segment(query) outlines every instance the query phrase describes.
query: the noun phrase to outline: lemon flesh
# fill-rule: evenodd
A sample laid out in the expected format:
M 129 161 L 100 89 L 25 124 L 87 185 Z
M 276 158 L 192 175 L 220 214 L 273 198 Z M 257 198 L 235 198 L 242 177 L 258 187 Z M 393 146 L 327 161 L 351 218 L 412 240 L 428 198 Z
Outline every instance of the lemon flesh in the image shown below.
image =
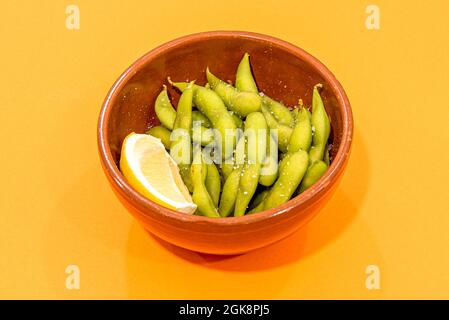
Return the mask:
M 144 134 L 131 133 L 125 139 L 123 143 L 120 161 L 120 169 L 124 176 L 131 186 L 144 196 L 153 201 L 165 207 L 185 213 L 193 214 L 197 207 L 193 202 L 187 188 L 183 182 L 176 164 L 167 152 L 160 139 Z

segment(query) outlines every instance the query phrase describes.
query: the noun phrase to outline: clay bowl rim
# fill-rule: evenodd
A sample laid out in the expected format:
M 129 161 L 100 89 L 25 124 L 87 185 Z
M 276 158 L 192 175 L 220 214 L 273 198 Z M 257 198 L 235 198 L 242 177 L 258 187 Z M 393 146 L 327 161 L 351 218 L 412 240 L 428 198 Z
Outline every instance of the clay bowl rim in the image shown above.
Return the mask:
M 350 103 L 342 86 L 328 68 L 316 58 L 300 48 L 283 40 L 263 34 L 241 31 L 210 31 L 187 35 L 168 42 L 157 47 L 145 54 L 124 71 L 122 75 L 118 78 L 109 91 L 102 106 L 98 121 L 98 129 L 97 133 L 99 153 L 104 170 L 109 179 L 117 186 L 120 193 L 124 198 L 138 208 L 146 215 L 148 210 L 164 218 L 181 222 L 201 223 L 207 225 L 224 226 L 245 225 L 266 220 L 298 208 L 304 209 L 316 202 L 320 195 L 327 192 L 343 171 L 350 152 L 353 132 L 353 121 Z M 249 215 L 239 217 L 213 218 L 202 216 L 185 214 L 164 207 L 142 196 L 129 185 L 115 163 L 108 142 L 108 125 L 111 111 L 118 94 L 131 78 L 151 60 L 157 56 L 163 54 L 166 50 L 182 45 L 187 42 L 195 42 L 201 40 L 216 39 L 219 38 L 242 38 L 254 40 L 261 42 L 269 42 L 273 45 L 288 51 L 312 66 L 327 82 L 338 99 L 339 111 L 342 117 L 343 129 L 341 141 L 338 151 L 329 168 L 320 180 L 303 193 L 276 208 Z

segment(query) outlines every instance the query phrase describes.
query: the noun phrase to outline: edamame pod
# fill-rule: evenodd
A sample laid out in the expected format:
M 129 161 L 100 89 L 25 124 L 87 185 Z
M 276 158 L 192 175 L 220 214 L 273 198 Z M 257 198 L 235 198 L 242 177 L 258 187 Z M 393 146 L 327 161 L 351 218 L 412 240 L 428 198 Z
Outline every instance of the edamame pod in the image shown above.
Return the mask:
M 243 128 L 243 120 L 233 112 L 231 111 L 228 112 L 230 113 L 237 128 Z
M 171 103 L 167 93 L 167 89 L 165 85 L 164 85 L 163 89 L 160 93 L 156 99 L 155 106 L 155 112 L 162 125 L 169 129 L 169 130 L 173 130 L 173 126 L 175 121 L 176 116 L 176 112 Z
M 257 188 L 258 183 L 258 179 L 260 172 L 260 163 L 247 163 L 243 167 L 239 183 L 239 189 L 237 195 L 234 212 L 234 216 L 243 216 L 248 208 L 248 204 L 249 204 Z
M 268 127 L 272 130 L 277 130 L 278 144 L 279 150 L 281 150 L 281 152 L 286 153 L 288 149 L 288 146 L 293 129 L 291 127 L 278 123 L 277 121 L 270 112 L 263 104 L 262 107 L 262 111 L 267 123 Z
M 232 155 L 236 141 L 236 126 L 232 117 L 229 113 L 220 97 L 212 90 L 197 85 L 193 85 L 194 91 L 193 100 L 198 109 L 210 120 L 213 126 L 220 133 L 220 137 L 215 137 L 216 140 L 220 140 L 218 145 L 223 159 L 227 159 Z M 175 83 L 171 82 L 172 85 L 176 87 L 181 91 L 185 90 L 185 83 L 181 82 L 177 82 Z
M 303 178 L 300 185 L 299 189 L 299 193 L 303 192 L 317 182 L 323 175 L 327 170 L 328 167 L 324 161 L 318 160 L 311 164 Z
M 255 196 L 252 202 L 252 210 L 261 204 L 265 199 L 269 192 L 269 190 L 264 190 Z
M 309 151 L 312 141 L 312 129 L 310 119 L 306 109 L 302 107 L 298 112 L 297 120 L 292 133 L 290 139 L 288 147 L 288 152 L 292 153 L 297 151 L 301 149 L 307 152 Z
M 191 166 L 191 174 L 193 185 L 193 191 L 192 198 L 193 202 L 197 205 L 197 211 L 201 214 L 210 217 L 219 217 L 218 212 L 214 204 L 212 199 L 209 194 L 205 185 L 205 181 L 207 177 L 207 166 L 204 161 L 203 156 L 201 151 L 195 153 L 194 160 Z
M 178 103 L 175 120 L 173 126 L 173 130 L 178 129 L 185 129 L 189 134 L 192 127 L 192 114 L 193 92 L 193 87 L 194 83 L 192 81 L 187 88 L 182 94 Z
M 235 217 L 244 215 L 255 192 L 258 184 L 261 167 L 261 159 L 265 158 L 266 146 L 267 124 L 262 112 L 253 112 L 247 116 L 245 123 L 245 136 L 247 140 L 246 153 L 247 151 L 247 158 L 243 167 L 239 183 L 239 189 L 237 195 L 234 212 Z
M 264 209 L 264 202 L 266 198 L 269 194 L 269 190 L 265 190 L 259 194 L 254 200 L 254 207 L 247 213 L 250 214 L 251 214 L 263 211 Z
M 212 129 L 199 125 L 198 126 L 199 122 L 195 122 L 193 123 L 192 132 L 192 139 L 193 143 L 199 144 L 203 146 L 213 145 L 214 143 L 214 134 Z
M 289 108 L 284 105 L 281 103 L 269 97 L 270 96 L 263 95 L 262 98 L 262 102 L 268 109 L 274 117 L 278 122 L 280 124 L 286 125 L 292 127 L 293 127 L 294 123 L 294 118 Z
M 266 156 L 261 165 L 261 170 L 259 178 L 259 184 L 268 187 L 272 185 L 276 180 L 278 176 L 278 149 L 277 138 L 278 137 L 274 138 L 269 131 L 267 134 Z
M 202 112 L 198 111 L 193 111 L 193 121 L 200 121 L 202 125 L 203 125 L 208 128 L 212 127 L 212 125 L 210 121 Z M 243 126 L 243 121 L 237 114 L 232 111 L 228 111 L 228 112 L 232 117 L 237 128 L 242 128 Z M 171 84 L 177 88 L 182 92 L 184 91 L 188 84 L 187 82 L 171 82 L 171 80 L 169 80 Z M 209 86 L 208 82 L 204 88 L 206 89 L 210 89 L 210 84 Z M 195 85 L 193 89 L 200 86 Z
M 239 136 L 239 139 L 235 149 L 232 156 L 224 160 L 221 164 L 221 170 L 223 175 L 224 181 L 226 181 L 231 173 L 235 170 L 243 166 L 245 159 L 246 155 L 245 154 L 245 139 Z
M 264 209 L 264 201 L 263 201 L 260 203 L 255 207 L 251 209 L 248 213 L 249 214 L 251 214 L 263 211 Z
M 183 181 L 190 193 L 192 193 L 194 189 L 194 187 L 191 175 L 191 165 L 185 164 L 178 164 L 179 172 Z
M 160 139 L 166 149 L 169 150 L 171 145 L 170 134 L 171 136 L 171 131 L 166 128 L 162 126 L 157 126 L 150 128 L 146 133 Z
M 247 116 L 245 123 L 244 135 L 247 139 L 247 158 L 248 162 L 252 163 L 261 162 L 265 158 L 267 147 L 267 138 L 268 128 L 267 123 L 264 116 L 261 112 L 253 112 Z
M 223 180 L 226 181 L 230 175 L 234 170 L 234 162 L 230 160 L 227 161 L 229 162 L 223 162 L 221 165 L 221 169 L 223 176 Z
M 297 108 L 295 107 L 291 112 L 293 118 L 295 123 L 296 123 L 299 112 L 299 108 Z
M 205 183 L 206 188 L 216 208 L 217 207 L 218 207 L 220 197 L 221 185 L 221 178 L 218 170 L 215 164 L 213 162 L 208 164 L 207 165 L 207 174 L 206 178 Z
M 279 168 L 279 178 L 273 186 L 264 201 L 264 210 L 267 210 L 287 202 L 291 197 L 299 185 L 305 174 L 308 167 L 308 153 L 302 150 L 287 155 L 282 161 Z
M 207 128 L 211 128 L 212 127 L 212 123 L 210 121 L 204 114 L 199 111 L 195 110 L 196 111 L 192 111 L 192 123 L 199 122 L 201 126 L 203 126 Z
M 249 54 L 245 53 L 242 59 L 239 64 L 236 74 L 236 78 L 235 85 L 237 90 L 249 92 L 258 93 L 258 89 L 252 74 L 251 67 L 249 60 Z
M 267 187 L 272 185 L 276 180 L 278 176 L 278 163 L 274 157 L 268 155 L 264 160 L 262 163 L 261 168 L 261 172 L 259 176 L 259 184 L 260 184 Z
M 179 101 L 177 109 L 176 118 L 173 126 L 173 130 L 170 137 L 172 142 L 170 148 L 170 155 L 178 165 L 180 172 L 180 174 L 189 191 L 193 191 L 193 186 L 190 174 L 191 152 L 191 142 L 190 135 L 192 123 L 192 114 L 193 84 L 192 82 L 182 94 Z
M 261 106 L 261 97 L 257 93 L 251 92 L 243 92 L 238 90 L 231 85 L 221 80 L 210 72 L 207 67 L 206 73 L 208 81 L 211 87 L 218 95 L 223 101 L 229 110 L 234 112 L 243 117 L 245 117 L 252 112 L 260 111 Z
M 313 133 L 312 146 L 309 152 L 310 162 L 311 164 L 318 160 L 322 160 L 323 158 L 327 142 L 329 137 L 330 131 L 330 122 L 328 117 L 322 100 L 318 90 L 323 85 L 319 84 L 314 87 L 312 101 L 312 110 L 311 123 L 314 131 Z
M 237 168 L 230 173 L 223 186 L 223 190 L 221 196 L 219 207 L 218 211 L 219 211 L 221 217 L 226 217 L 230 215 L 234 209 L 235 205 L 236 198 L 239 187 L 240 178 L 241 174 L 241 168 Z
M 186 89 L 189 84 L 188 82 L 173 82 L 169 76 L 167 79 L 169 83 L 183 93 L 185 89 Z M 197 88 L 195 87 L 199 85 L 194 85 L 194 88 Z

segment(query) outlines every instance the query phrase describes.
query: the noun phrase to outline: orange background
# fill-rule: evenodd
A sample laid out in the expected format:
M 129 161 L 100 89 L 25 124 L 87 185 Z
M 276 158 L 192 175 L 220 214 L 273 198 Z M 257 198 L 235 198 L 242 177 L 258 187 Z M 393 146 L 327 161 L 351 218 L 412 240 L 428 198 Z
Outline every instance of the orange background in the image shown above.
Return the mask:
M 373 1 L 381 10 L 380 30 L 366 30 L 365 23 L 367 1 L 251 1 L 229 0 L 216 3 L 208 1 L 94 1 L 76 0 L 81 12 L 81 30 L 67 30 L 65 24 L 67 1 L 8 1 L 1 4 L 0 36 L 2 40 L 0 89 L 1 133 L 2 140 L 0 198 L 0 298 L 380 298 L 449 298 L 449 171 L 448 88 L 449 82 L 448 1 Z M 115 198 L 101 170 L 96 147 L 96 125 L 100 106 L 113 81 L 137 58 L 161 43 L 186 34 L 215 29 L 236 29 L 270 34 L 298 45 L 322 60 L 336 75 L 346 90 L 353 107 L 355 126 L 353 150 L 347 172 L 336 195 L 319 216 L 301 231 L 277 244 L 242 256 L 228 257 L 207 256 L 179 249 L 155 239 L 138 225 Z M 81 290 L 67 290 L 65 269 L 68 264 L 77 264 L 81 271 Z M 379 266 L 381 274 L 381 290 L 367 290 L 365 268 L 371 264 Z

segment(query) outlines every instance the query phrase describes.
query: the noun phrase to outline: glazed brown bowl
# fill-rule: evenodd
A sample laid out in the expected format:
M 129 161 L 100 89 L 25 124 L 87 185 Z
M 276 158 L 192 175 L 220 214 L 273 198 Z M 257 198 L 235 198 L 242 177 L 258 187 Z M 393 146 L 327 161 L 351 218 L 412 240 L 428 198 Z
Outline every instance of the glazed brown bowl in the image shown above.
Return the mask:
M 101 162 L 105 173 L 114 191 L 123 204 L 146 229 L 158 237 L 175 245 L 203 253 L 220 254 L 233 254 L 242 253 L 271 244 L 289 235 L 309 221 L 329 199 L 336 188 L 345 169 L 350 152 L 353 130 L 352 113 L 348 99 L 342 87 L 331 72 L 319 61 L 303 50 L 287 42 L 265 35 L 235 31 L 203 32 L 187 36 L 169 42 L 151 51 L 139 59 L 122 74 L 109 91 L 101 110 L 98 125 L 98 145 Z M 130 132 L 145 133 L 151 126 L 159 124 L 154 109 L 154 102 L 168 76 L 175 81 L 197 80 L 198 84 L 206 84 L 205 70 L 208 65 L 216 75 L 227 80 L 235 80 L 235 72 L 238 64 L 245 51 L 250 54 L 253 71 L 259 90 L 289 106 L 294 106 L 301 97 L 306 105 L 310 105 L 313 86 L 318 83 L 323 83 L 322 97 L 331 120 L 332 163 L 323 177 L 308 190 L 284 204 L 271 210 L 240 217 L 214 218 L 180 213 L 161 206 L 142 196 L 129 185 L 119 170 L 119 163 L 122 141 Z M 169 93 L 176 104 L 180 94 L 169 87 Z

